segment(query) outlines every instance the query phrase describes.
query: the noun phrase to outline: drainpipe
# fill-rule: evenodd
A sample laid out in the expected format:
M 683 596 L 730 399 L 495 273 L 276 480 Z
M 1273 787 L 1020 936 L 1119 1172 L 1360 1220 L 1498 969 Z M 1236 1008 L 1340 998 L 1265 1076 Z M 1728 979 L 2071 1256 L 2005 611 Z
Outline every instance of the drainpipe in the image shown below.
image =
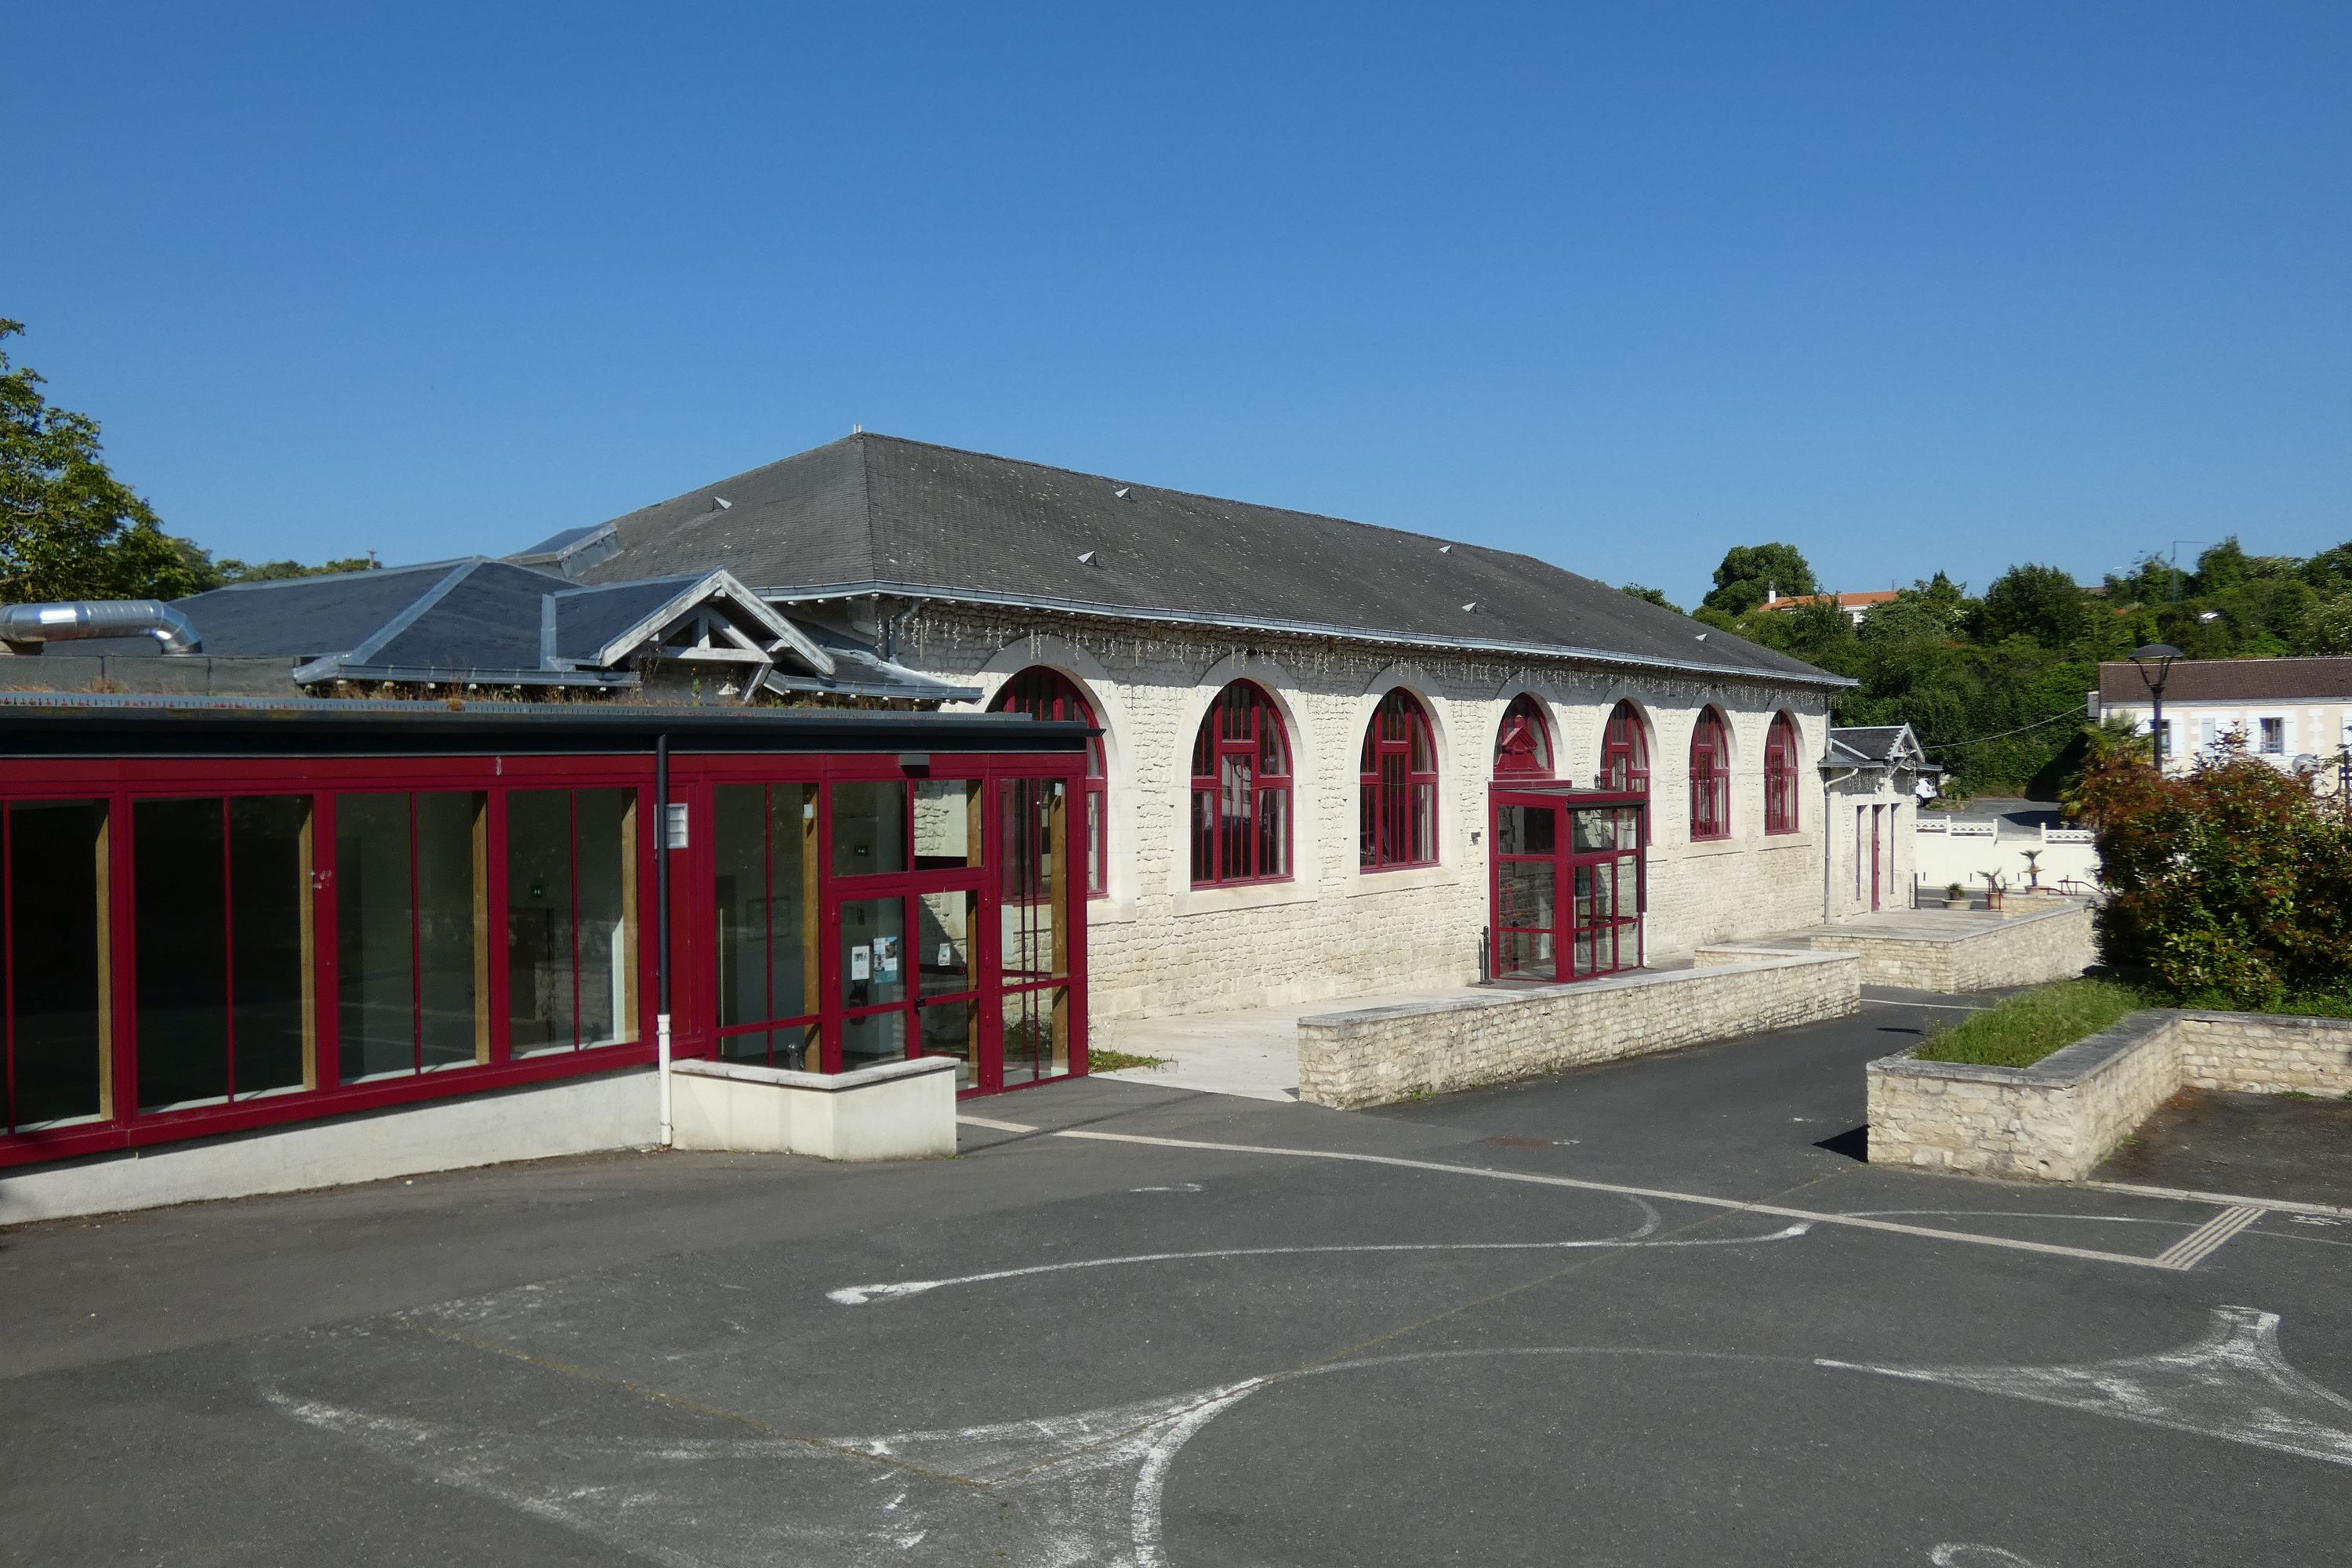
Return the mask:
M 37 645 L 56 641 L 151 636 L 162 642 L 166 654 L 184 655 L 201 651 L 201 641 L 194 627 L 183 613 L 160 601 L 151 600 L 81 601 L 16 605 L 0 607 L 0 642 Z
M 668 740 L 666 733 L 657 735 L 655 748 L 656 807 L 657 884 L 656 981 L 657 999 L 656 1038 L 660 1138 L 663 1148 L 673 1144 L 671 973 L 670 953 L 671 900 Z
M 1863 770 L 1849 768 L 1832 777 L 1827 773 L 1828 762 L 1825 757 L 1823 763 L 1823 797 L 1820 818 L 1822 825 L 1821 839 L 1823 854 L 1823 921 L 1828 924 L 1832 919 L 1834 890 L 1832 847 L 1835 818 L 1832 810 L 1832 791 L 1835 784 L 1855 776 Z

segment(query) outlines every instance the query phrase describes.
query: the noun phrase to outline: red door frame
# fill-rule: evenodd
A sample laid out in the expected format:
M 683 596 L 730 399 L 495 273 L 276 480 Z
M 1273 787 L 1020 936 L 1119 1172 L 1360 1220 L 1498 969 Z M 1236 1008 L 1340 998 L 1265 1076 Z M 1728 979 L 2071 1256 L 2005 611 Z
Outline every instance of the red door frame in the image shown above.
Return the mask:
M 1552 937 L 1554 981 L 1564 984 L 1642 967 L 1645 960 L 1647 889 L 1646 864 L 1649 832 L 1647 794 L 1580 791 L 1564 784 L 1548 787 L 1531 781 L 1490 784 L 1488 826 L 1489 868 L 1488 978 L 1503 978 L 1502 876 L 1501 813 L 1507 807 L 1532 807 L 1554 813 L 1554 896 Z M 1570 813 L 1581 809 L 1637 807 L 1637 842 L 1630 852 L 1634 864 L 1637 901 L 1633 922 L 1635 934 L 1633 961 L 1585 975 L 1573 973 L 1573 944 L 1577 931 L 1575 892 L 1577 869 L 1615 865 L 1628 851 L 1577 852 Z M 1564 979 L 1557 972 L 1564 963 L 1572 972 Z M 1512 856 L 1512 861 L 1544 858 Z
M 448 1098 L 653 1062 L 656 1000 L 655 766 L 647 752 L 602 754 L 354 757 L 160 757 L 11 760 L 2 793 L 8 801 L 97 800 L 106 806 L 105 991 L 109 1026 L 100 1119 L 0 1136 L 0 1168 Z M 311 799 L 312 1088 L 167 1111 L 139 1112 L 134 801 L 251 795 L 300 795 Z M 483 1004 L 490 1019 L 488 1061 L 480 1064 L 347 1084 L 336 1080 L 341 1058 L 334 803 L 339 793 L 469 792 L 486 796 L 483 906 L 490 951 Z M 508 792 L 516 789 L 625 788 L 635 791 L 635 1031 L 618 1043 L 515 1058 L 509 1049 L 509 982 L 505 954 Z M 689 805 L 688 847 L 673 852 L 673 1046 L 680 1058 L 714 1054 L 716 1000 L 710 982 L 711 786 L 720 781 L 782 783 L 923 776 L 894 754 L 708 753 L 673 756 L 672 798 Z M 1016 776 L 1063 780 L 1071 798 L 1083 801 L 1086 760 L 1081 753 L 943 754 L 938 774 L 992 780 Z M 1080 861 L 1064 874 L 1073 1076 L 1086 1072 L 1086 876 Z M 980 889 L 979 964 L 995 973 L 995 900 L 987 869 L 908 874 L 928 891 L 946 880 Z M 826 996 L 838 996 L 838 941 L 825 941 Z M 1002 1026 L 996 1009 L 982 1005 L 982 1041 Z M 822 809 L 824 874 L 830 878 L 830 815 Z M 1000 814 L 990 809 L 983 833 L 992 842 Z M 838 1061 L 836 1032 L 828 1036 L 830 1060 Z

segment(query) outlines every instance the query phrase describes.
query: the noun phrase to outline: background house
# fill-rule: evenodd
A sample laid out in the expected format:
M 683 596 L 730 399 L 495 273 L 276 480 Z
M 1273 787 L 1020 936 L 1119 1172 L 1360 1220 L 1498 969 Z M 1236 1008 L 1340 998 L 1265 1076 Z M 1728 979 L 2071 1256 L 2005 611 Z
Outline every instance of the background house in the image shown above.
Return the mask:
M 2352 739 L 2352 657 L 2177 660 L 2166 673 L 2163 703 L 2166 729 L 2165 766 L 2168 772 L 2184 772 L 2212 753 L 2221 736 L 2234 732 L 2243 735 L 2248 752 L 2285 771 L 2300 767 L 2323 772 L 2323 787 L 2334 788 L 2339 755 Z M 2154 719 L 2153 696 L 2140 668 L 2128 662 L 2103 663 L 2089 708 L 2095 719 L 2123 718 L 2146 735 Z

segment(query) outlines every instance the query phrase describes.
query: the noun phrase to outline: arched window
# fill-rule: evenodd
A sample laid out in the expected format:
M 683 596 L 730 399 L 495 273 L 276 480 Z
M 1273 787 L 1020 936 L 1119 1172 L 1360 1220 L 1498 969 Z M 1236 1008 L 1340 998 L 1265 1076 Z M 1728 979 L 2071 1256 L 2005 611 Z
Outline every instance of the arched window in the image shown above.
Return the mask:
M 1611 794 L 1645 794 L 1649 786 L 1649 771 L 1643 722 L 1638 710 L 1631 701 L 1620 701 L 1611 715 L 1606 725 L 1601 773 L 1595 787 Z
M 1721 715 L 1710 706 L 1700 711 L 1694 731 L 1689 757 L 1690 834 L 1692 840 L 1721 839 L 1730 836 L 1728 736 Z
M 1231 682 L 1216 696 L 1202 722 L 1192 756 L 1191 836 L 1192 883 L 1196 887 L 1286 879 L 1290 874 L 1291 763 L 1280 716 L 1267 694 L 1252 681 Z
M 1774 718 L 1768 734 L 1764 760 L 1765 831 L 1769 834 L 1791 834 L 1799 829 L 1799 744 L 1796 725 L 1785 712 Z
M 1530 694 L 1520 694 L 1508 705 L 1497 732 L 1493 769 L 1497 777 L 1550 778 L 1553 772 L 1553 750 L 1549 731 L 1540 701 Z
M 1024 713 L 1040 720 L 1065 720 L 1097 725 L 1098 721 L 1091 704 L 1075 683 L 1056 670 L 1043 666 L 1025 668 L 1005 682 L 992 704 L 991 711 Z M 1102 740 L 1097 736 L 1089 742 L 1084 805 L 1087 885 L 1089 897 L 1102 897 L 1107 889 L 1107 780 Z
M 1412 694 L 1399 687 L 1382 697 L 1367 729 L 1360 759 L 1360 866 L 1366 869 L 1434 864 L 1437 860 L 1437 768 L 1432 725 L 1425 709 Z

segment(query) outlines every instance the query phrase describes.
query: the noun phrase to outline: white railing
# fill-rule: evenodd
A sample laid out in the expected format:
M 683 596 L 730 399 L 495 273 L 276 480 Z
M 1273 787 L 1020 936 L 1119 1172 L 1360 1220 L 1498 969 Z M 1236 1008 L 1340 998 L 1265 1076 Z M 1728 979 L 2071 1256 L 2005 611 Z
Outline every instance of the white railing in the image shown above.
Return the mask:
M 1915 832 L 1925 834 L 1945 834 L 1948 826 L 1946 818 L 1920 816 L 1915 820 Z
M 2091 830 L 2081 828 L 2052 827 L 2045 824 L 2041 827 L 2041 837 L 2043 843 L 2053 845 L 2070 844 L 2085 845 L 2095 842 L 2095 835 Z
M 1973 837 L 1990 839 L 1997 838 L 1997 825 L 1987 822 L 1955 821 L 1948 826 L 1948 836 L 1952 837 Z

